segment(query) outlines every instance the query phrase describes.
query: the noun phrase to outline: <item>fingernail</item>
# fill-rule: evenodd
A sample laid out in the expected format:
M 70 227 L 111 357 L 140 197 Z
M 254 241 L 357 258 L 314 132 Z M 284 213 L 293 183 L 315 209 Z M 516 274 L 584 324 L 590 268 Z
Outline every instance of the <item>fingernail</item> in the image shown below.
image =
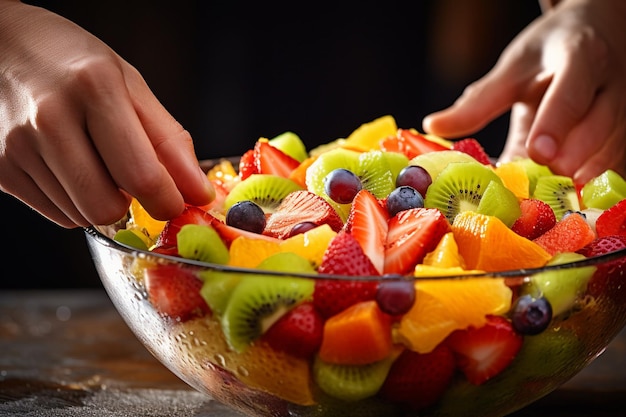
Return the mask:
M 552 160 L 556 156 L 557 150 L 557 144 L 555 140 L 551 136 L 545 135 L 538 135 L 535 139 L 531 144 L 534 151 L 542 157 L 547 160 Z
M 199 167 L 199 172 L 202 178 L 203 184 L 204 182 L 205 189 L 210 197 L 212 201 L 215 197 L 215 191 L 214 187 L 212 183 L 209 179 L 207 175 L 202 169 L 203 168 Z

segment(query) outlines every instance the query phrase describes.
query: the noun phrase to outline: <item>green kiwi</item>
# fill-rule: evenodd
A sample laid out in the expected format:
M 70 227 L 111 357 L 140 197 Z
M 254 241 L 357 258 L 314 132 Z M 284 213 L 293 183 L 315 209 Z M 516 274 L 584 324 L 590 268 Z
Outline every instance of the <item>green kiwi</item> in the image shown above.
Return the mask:
M 222 328 L 230 347 L 236 351 L 242 352 L 284 314 L 304 300 L 311 299 L 314 289 L 314 280 L 310 279 L 285 276 L 265 276 L 261 275 L 251 276 L 243 275 L 232 291 L 221 318 Z M 281 270 L 287 272 L 313 272 L 312 267 L 306 259 L 298 260 L 299 255 L 288 252 L 283 252 L 271 256 L 259 265 L 259 269 Z M 306 271 L 301 270 L 306 267 Z
M 278 206 L 283 199 L 292 192 L 303 188 L 295 182 L 289 179 L 275 175 L 265 174 L 253 174 L 233 187 L 231 191 L 224 200 L 225 212 L 233 205 L 238 202 L 247 200 L 252 201 L 261 207 L 265 213 L 272 213 Z
M 199 273 L 199 277 L 203 280 L 203 285 L 200 291 L 201 295 L 207 303 L 211 310 L 217 317 L 221 317 L 226 309 L 233 291 L 245 276 L 245 274 L 230 272 L 211 270 L 204 270 Z
M 385 156 L 385 152 L 377 150 L 363 152 L 359 157 L 359 164 L 354 172 L 361 180 L 363 187 L 369 191 L 378 198 L 385 198 L 395 187 L 395 178 L 393 174 L 391 166 L 389 163 L 389 157 Z
M 495 181 L 491 181 L 485 190 L 476 210 L 478 213 L 490 215 L 497 217 L 503 221 L 510 228 L 515 221 L 522 215 L 519 202 L 514 193 L 504 186 L 501 182 Z
M 557 220 L 561 220 L 564 214 L 568 211 L 580 211 L 580 205 L 577 192 L 573 181 L 570 177 L 558 175 L 545 175 L 537 178 L 535 189 L 532 196 L 547 203 L 553 210 Z
M 402 153 L 394 152 L 383 152 L 383 156 L 387 161 L 389 165 L 392 176 L 392 181 L 394 185 L 397 177 L 400 171 L 408 165 L 409 161 L 408 157 Z
M 178 254 L 184 258 L 218 264 L 227 264 L 229 260 L 229 251 L 219 235 L 210 225 L 186 224 L 181 227 L 180 231 L 176 234 Z
M 295 159 L 301 162 L 308 157 L 306 147 L 298 135 L 291 131 L 287 131 L 269 140 L 269 144 L 270 144 Z
M 522 294 L 530 294 L 534 296 L 544 295 L 552 306 L 553 316 L 557 316 L 570 310 L 575 304 L 580 295 L 586 288 L 588 282 L 596 270 L 596 266 L 586 266 L 582 267 L 557 269 L 541 272 L 532 276 L 530 281 L 522 286 Z M 557 253 L 550 261 L 547 265 L 555 265 L 564 264 L 577 261 L 584 260 L 585 256 L 573 252 Z
M 429 187 L 424 200 L 424 206 L 428 208 L 436 208 L 441 210 L 451 224 L 458 213 L 465 211 L 478 211 L 483 195 L 492 181 L 502 184 L 501 180 L 492 169 L 476 161 L 470 162 L 453 162 L 441 171 Z M 487 210 L 494 206 L 483 202 L 483 209 Z M 484 212 L 483 214 L 495 215 L 497 213 Z
M 148 246 L 146 242 L 148 239 L 146 235 L 145 239 L 140 236 L 141 232 L 130 229 L 121 229 L 117 231 L 113 238 L 116 241 L 120 243 L 135 249 L 144 250 L 148 250 Z
M 613 170 L 606 170 L 600 175 L 594 178 L 584 185 L 581 193 L 584 206 L 588 208 L 595 208 L 605 210 L 611 207 L 626 197 L 626 180 Z
M 514 163 L 519 164 L 523 167 L 527 175 L 529 182 L 529 195 L 533 195 L 534 193 L 537 181 L 540 177 L 553 175 L 552 171 L 545 165 L 541 165 L 529 158 L 520 158 L 515 160 L 514 159 Z
M 335 398 L 346 401 L 358 401 L 375 395 L 381 388 L 388 374 L 395 357 L 393 355 L 379 361 L 364 365 L 348 365 L 328 363 L 316 357 L 314 361 L 312 370 L 314 379 L 320 389 L 328 395 Z
M 409 161 L 409 165 L 421 166 L 423 168 L 428 172 L 433 180 L 438 176 L 441 171 L 451 163 L 456 162 L 475 162 L 476 160 L 468 154 L 457 150 L 443 150 L 441 151 L 424 153 L 414 157 Z

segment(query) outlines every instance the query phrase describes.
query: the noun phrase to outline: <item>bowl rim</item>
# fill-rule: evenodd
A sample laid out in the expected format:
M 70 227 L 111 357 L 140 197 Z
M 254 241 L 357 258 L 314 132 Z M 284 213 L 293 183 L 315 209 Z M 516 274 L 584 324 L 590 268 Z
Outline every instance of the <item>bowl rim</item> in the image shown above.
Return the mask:
M 100 228 L 108 228 L 114 231 L 114 226 L 99 226 L 91 225 L 83 228 L 88 240 L 91 239 L 97 243 L 110 249 L 117 250 L 134 257 L 148 258 L 152 257 L 162 261 L 179 264 L 189 267 L 200 268 L 217 272 L 260 275 L 296 277 L 314 279 L 321 279 L 344 280 L 352 281 L 356 279 L 373 281 L 388 280 L 461 280 L 475 278 L 522 278 L 527 279 L 537 273 L 590 266 L 595 266 L 599 263 L 606 263 L 626 256 L 626 248 L 604 254 L 570 262 L 533 268 L 514 269 L 492 272 L 473 272 L 445 275 L 421 276 L 393 274 L 388 275 L 350 276 L 333 274 L 294 272 L 270 271 L 204 262 L 135 248 L 114 240 L 104 233 Z

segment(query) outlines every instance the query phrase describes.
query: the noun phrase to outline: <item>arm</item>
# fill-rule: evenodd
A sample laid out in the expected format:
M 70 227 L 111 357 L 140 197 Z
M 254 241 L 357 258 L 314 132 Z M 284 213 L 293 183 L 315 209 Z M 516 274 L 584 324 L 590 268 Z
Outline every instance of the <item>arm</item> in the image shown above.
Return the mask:
M 18 198 L 51 220 L 64 227 L 114 223 L 125 214 L 132 196 L 136 197 L 153 216 L 159 219 L 166 219 L 181 213 L 185 203 L 200 205 L 208 203 L 214 196 L 214 190 L 198 166 L 191 137 L 160 104 L 137 71 L 101 41 L 66 19 L 43 9 L 26 5 L 16 0 L 0 0 L 0 189 Z
M 626 175 L 626 77 L 626 45 L 623 41 L 626 37 L 626 2 L 619 0 L 562 0 L 521 32 L 505 50 L 493 69 L 481 79 L 470 85 L 451 107 L 426 117 L 423 124 L 425 131 L 447 137 L 458 137 L 470 134 L 480 129 L 496 117 L 511 109 L 509 133 L 501 160 L 509 160 L 517 156 L 529 156 L 538 162 L 549 166 L 556 173 L 574 176 L 575 180 L 583 182 L 609 168 Z

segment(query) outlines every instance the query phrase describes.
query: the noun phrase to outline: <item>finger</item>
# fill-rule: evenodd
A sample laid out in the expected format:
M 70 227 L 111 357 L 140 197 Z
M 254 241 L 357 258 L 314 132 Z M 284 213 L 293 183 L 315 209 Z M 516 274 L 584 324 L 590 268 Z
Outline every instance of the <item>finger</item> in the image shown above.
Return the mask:
M 135 107 L 138 116 L 157 153 L 159 159 L 167 169 L 181 192 L 186 202 L 196 205 L 205 205 L 215 198 L 215 190 L 205 174 L 200 168 L 194 149 L 193 141 L 190 134 L 174 119 L 154 96 L 138 73 L 131 68 L 127 79 Z
M 523 158 L 528 157 L 525 145 L 529 130 L 535 115 L 535 106 L 521 102 L 512 105 L 509 129 L 506 142 L 503 150 L 499 158 L 498 162 L 508 162 L 520 157 Z

